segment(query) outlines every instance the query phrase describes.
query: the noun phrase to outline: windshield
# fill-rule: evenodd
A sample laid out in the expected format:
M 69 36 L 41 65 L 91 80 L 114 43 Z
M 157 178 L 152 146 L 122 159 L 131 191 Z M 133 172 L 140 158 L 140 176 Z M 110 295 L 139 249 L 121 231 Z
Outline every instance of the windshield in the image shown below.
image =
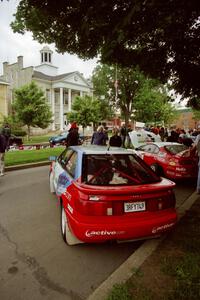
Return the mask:
M 168 145 L 164 147 L 168 152 L 174 155 L 178 154 L 179 153 L 188 149 L 188 147 L 182 144 L 177 145 L 177 144 L 175 145 Z
M 83 159 L 83 182 L 87 184 L 94 185 L 107 185 L 111 186 L 122 185 L 137 185 L 156 182 L 160 181 L 160 179 L 144 162 L 144 161 L 134 154 L 123 154 L 101 155 L 97 154 L 91 155 L 85 155 Z

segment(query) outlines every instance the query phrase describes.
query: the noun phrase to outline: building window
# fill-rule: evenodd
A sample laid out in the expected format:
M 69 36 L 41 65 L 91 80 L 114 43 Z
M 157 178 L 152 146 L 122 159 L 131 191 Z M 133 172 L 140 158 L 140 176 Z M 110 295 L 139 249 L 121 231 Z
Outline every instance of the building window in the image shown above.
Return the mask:
M 50 89 L 46 89 L 46 98 L 48 103 L 51 104 L 51 98 Z
M 64 105 L 68 105 L 68 94 L 66 93 L 64 93 L 64 97 L 63 102 L 64 100 Z
M 48 55 L 47 57 L 48 53 L 44 53 L 45 55 L 45 62 L 48 62 Z

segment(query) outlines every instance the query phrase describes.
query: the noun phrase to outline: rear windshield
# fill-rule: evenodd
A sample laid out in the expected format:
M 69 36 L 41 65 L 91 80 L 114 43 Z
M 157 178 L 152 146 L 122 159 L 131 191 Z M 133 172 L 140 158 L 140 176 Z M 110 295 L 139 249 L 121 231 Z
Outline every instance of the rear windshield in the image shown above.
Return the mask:
M 157 182 L 160 181 L 160 177 L 159 177 L 152 171 L 150 167 L 145 164 L 144 161 L 134 154 L 125 154 L 115 154 L 109 155 L 103 154 L 105 155 L 85 155 L 83 158 L 83 182 L 90 185 L 103 185 L 107 186 L 126 185 L 137 185 Z
M 168 145 L 164 147 L 168 152 L 175 155 L 183 151 L 188 149 L 188 147 L 182 144 L 178 144 L 180 145 Z

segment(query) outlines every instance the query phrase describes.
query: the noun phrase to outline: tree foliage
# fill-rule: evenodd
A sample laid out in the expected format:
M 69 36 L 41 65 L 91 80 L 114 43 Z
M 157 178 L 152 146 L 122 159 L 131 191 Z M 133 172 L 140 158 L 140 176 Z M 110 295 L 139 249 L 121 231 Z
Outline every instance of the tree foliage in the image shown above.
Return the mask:
M 170 99 L 168 95 L 165 87 L 156 80 L 145 77 L 138 67 L 134 68 L 126 68 L 104 65 L 98 65 L 93 72 L 93 78 L 94 92 L 97 96 L 104 95 L 111 105 L 117 109 L 120 109 L 122 117 L 127 125 L 131 118 L 143 122 L 154 122 L 156 116 L 158 122 L 164 121 L 166 124 L 173 116 L 171 103 L 169 103 Z M 117 93 L 115 92 L 117 87 Z
M 20 88 L 15 90 L 15 98 L 13 103 L 13 107 L 15 114 L 15 116 L 24 124 L 22 125 L 27 125 L 28 129 L 28 135 L 30 135 L 30 126 L 34 127 L 47 128 L 47 127 L 51 122 L 52 115 L 49 107 L 47 103 L 46 104 L 46 99 L 42 90 L 37 86 L 35 82 L 31 82 L 31 83 Z
M 198 0 L 172 0 L 168 1 L 162 0 L 150 0 L 146 1 L 142 0 L 90 0 L 70 1 L 62 0 L 58 1 L 46 0 L 21 0 L 18 7 L 15 20 L 12 24 L 12 27 L 15 32 L 23 33 L 27 30 L 32 32 L 35 39 L 42 43 L 55 43 L 58 51 L 65 52 L 74 53 L 85 59 L 92 58 L 99 55 L 103 63 L 117 63 L 127 67 L 131 65 L 134 66 L 138 65 L 144 73 L 153 78 L 157 78 L 164 83 L 170 78 L 176 91 L 180 93 L 183 97 L 189 97 L 189 103 L 193 106 L 200 109 L 200 87 L 199 83 L 200 73 L 200 5 Z
M 104 120 L 105 115 L 103 115 L 102 106 L 102 105 L 101 101 L 97 99 L 87 95 L 86 95 L 82 97 L 81 96 L 77 96 L 73 102 L 72 107 L 72 111 L 68 113 L 67 112 L 67 117 L 70 122 L 76 121 L 77 123 L 83 127 L 83 129 L 87 126 L 91 125 L 91 123 L 96 124 L 102 120 Z

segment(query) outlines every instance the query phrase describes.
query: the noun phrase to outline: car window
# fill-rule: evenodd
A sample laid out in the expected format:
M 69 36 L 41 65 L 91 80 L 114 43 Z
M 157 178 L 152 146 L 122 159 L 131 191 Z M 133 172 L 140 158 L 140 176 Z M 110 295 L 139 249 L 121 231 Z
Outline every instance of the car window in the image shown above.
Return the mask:
M 68 160 L 66 164 L 66 167 L 65 168 L 70 175 L 74 178 L 75 176 L 75 171 L 77 164 L 77 157 L 78 157 L 76 152 L 73 152 L 73 153 L 69 159 Z
M 138 185 L 148 183 L 157 182 L 161 179 L 152 171 L 150 167 L 145 164 L 144 161 L 134 154 L 119 154 L 105 155 L 96 154 L 92 155 L 85 155 L 83 159 L 83 182 L 87 184 L 94 185 Z
M 159 149 L 157 149 L 158 147 L 156 145 L 152 144 L 148 144 L 146 145 L 145 145 L 139 148 L 139 150 L 150 153 L 155 153 L 157 151 L 158 154 Z
M 188 149 L 188 147 L 183 144 L 177 144 L 175 145 L 168 145 L 164 147 L 169 153 L 175 155 L 183 151 Z
M 59 163 L 61 164 L 64 169 L 66 165 L 66 163 L 73 153 L 74 151 L 71 149 L 65 149 L 58 158 Z

